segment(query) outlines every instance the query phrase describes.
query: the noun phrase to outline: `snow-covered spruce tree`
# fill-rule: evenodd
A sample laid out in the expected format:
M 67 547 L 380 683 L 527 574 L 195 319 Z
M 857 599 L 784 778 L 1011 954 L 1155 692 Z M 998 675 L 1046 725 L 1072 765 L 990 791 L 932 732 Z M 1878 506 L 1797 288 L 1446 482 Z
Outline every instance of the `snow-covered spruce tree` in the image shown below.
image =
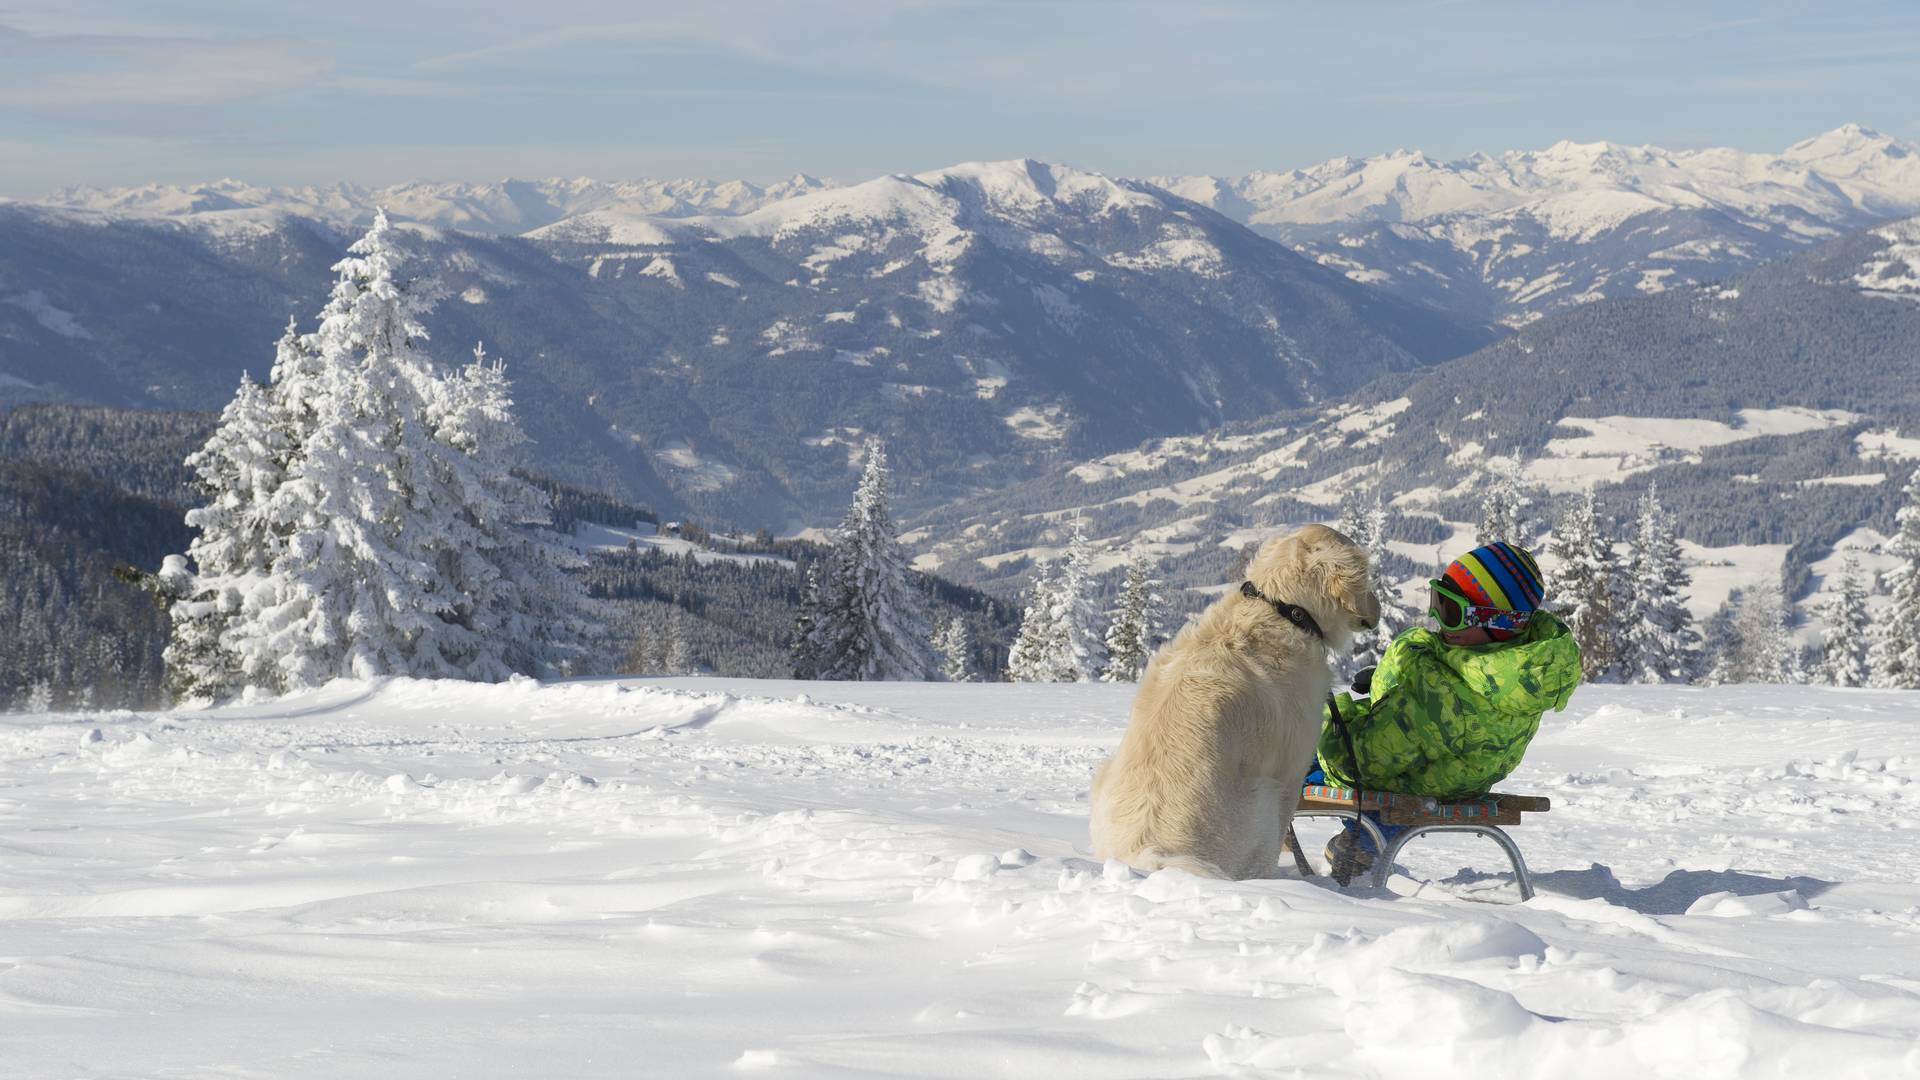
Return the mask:
M 217 699 L 240 688 L 240 661 L 223 640 L 230 623 L 239 614 L 245 593 L 271 568 L 278 537 L 265 510 L 283 479 L 291 448 L 266 390 L 243 374 L 239 388 L 205 444 L 185 460 L 204 504 L 187 512 L 185 522 L 197 531 L 184 559 L 170 558 L 157 576 L 161 592 L 169 598 L 170 634 L 165 654 L 167 691 L 177 699 Z
M 1104 649 L 1098 626 L 1099 615 L 1093 594 L 1094 586 L 1093 549 L 1081 522 L 1076 519 L 1054 595 L 1055 607 L 1055 631 L 1059 638 L 1068 667 L 1060 681 L 1094 681 L 1103 667 Z
M 1882 576 L 1891 600 L 1875 625 L 1868 661 L 1871 685 L 1878 688 L 1920 688 L 1920 469 L 1916 469 L 1905 489 L 1906 505 L 1896 513 L 1897 529 L 1885 549 L 1898 563 Z
M 673 656 L 678 648 L 679 623 L 676 607 L 670 605 L 650 640 L 650 650 L 646 664 L 646 670 L 654 674 L 673 674 L 670 667 Z
M 1386 594 L 1391 590 L 1380 588 L 1380 564 L 1376 561 L 1375 548 L 1384 549 L 1384 540 L 1376 536 L 1376 531 L 1384 527 L 1384 512 L 1377 522 L 1366 504 L 1356 498 L 1345 499 L 1334 527 L 1368 554 L 1370 571 L 1375 575 L 1375 588 L 1383 604 L 1381 623 L 1373 630 L 1354 633 L 1350 654 L 1345 657 L 1328 656 L 1328 662 L 1337 682 L 1343 684 L 1358 670 L 1377 663 L 1392 633 L 1386 632 L 1387 620 L 1385 608 Z
M 451 378 L 437 376 L 422 349 L 426 334 L 417 321 L 434 297 L 402 276 L 406 253 L 384 213 L 335 268 L 339 278 L 314 334 L 281 338 L 268 406 L 286 458 L 279 482 L 258 509 L 270 541 L 266 568 L 247 579 L 237 611 L 219 640 L 237 663 L 237 682 L 276 690 L 315 684 L 337 676 L 415 675 L 491 679 L 564 670 L 596 610 L 565 571 L 579 558 L 551 534 L 545 497 L 510 472 L 523 436 L 513 418 L 504 373 L 481 360 Z
M 1639 501 L 1635 533 L 1617 608 L 1625 631 L 1622 640 L 1624 678 L 1635 683 L 1690 682 L 1698 674 L 1699 638 L 1685 603 L 1692 580 L 1683 562 L 1673 518 L 1659 503 L 1656 487 L 1652 484 Z
M 948 682 L 974 682 L 971 657 L 972 641 L 966 622 L 962 617 L 954 616 L 946 622 L 936 635 L 933 644 L 941 659 L 941 677 Z
M 648 626 L 643 624 L 633 627 L 633 635 L 621 664 L 622 673 L 636 675 L 653 673 L 653 630 Z
M 1735 590 L 1712 614 L 1698 625 L 1702 640 L 1698 666 L 1702 672 L 1697 681 L 1707 685 L 1720 685 L 1728 682 L 1735 651 L 1734 621 L 1738 611 L 1739 590 Z
M 698 666 L 683 618 L 676 609 L 669 622 L 669 646 L 662 666 L 666 674 L 680 676 L 697 674 Z
M 317 684 L 333 677 L 399 674 L 458 675 L 457 657 L 472 650 L 471 631 L 442 619 L 456 601 L 437 581 L 435 544 L 447 500 L 429 492 L 433 451 L 426 414 L 438 389 L 419 345 L 426 335 L 416 321 L 429 302 L 398 275 L 405 260 L 384 214 L 335 268 L 338 279 L 317 332 L 301 343 L 300 375 L 275 388 L 276 403 L 306 432 L 268 511 L 283 538 L 271 572 L 251 592 L 227 639 L 239 656 L 245 683 L 278 689 Z
M 1046 563 L 1036 571 L 1017 635 L 1009 653 L 1008 676 L 1012 682 L 1045 682 L 1066 681 L 1061 674 L 1067 665 L 1059 655 L 1059 646 L 1063 636 L 1058 630 L 1055 617 L 1059 567 L 1056 563 Z
M 544 676 L 569 673 L 608 614 L 587 595 L 583 581 L 573 573 L 585 565 L 585 557 L 553 531 L 549 496 L 513 471 L 528 440 L 513 414 L 509 383 L 500 362 L 489 362 L 482 347 L 476 346 L 473 362 L 440 382 L 428 411 L 436 452 L 431 465 L 437 474 L 428 491 L 449 495 L 452 503 L 439 509 L 449 532 L 435 553 L 441 586 L 459 599 L 441 616 L 472 631 L 472 649 L 461 661 L 463 677 L 498 682 L 516 673 Z
M 287 448 L 290 455 L 298 452 L 307 443 L 318 423 L 317 407 L 332 384 L 333 376 L 315 350 L 313 336 L 299 334 L 291 317 L 275 347 L 275 360 L 270 373 L 268 388 L 269 409 L 280 440 Z
M 1844 558 L 1840 571 L 1839 588 L 1821 605 L 1820 614 L 1825 624 L 1817 658 L 1812 670 L 1814 680 L 1821 684 L 1844 687 L 1864 687 L 1868 680 L 1868 655 L 1871 628 L 1867 606 L 1867 593 L 1857 555 L 1850 551 Z
M 1760 581 L 1741 591 L 1735 602 L 1727 641 L 1708 680 L 1717 683 L 1772 684 L 1790 682 L 1794 666 L 1793 648 L 1788 628 L 1786 607 L 1780 586 L 1774 581 Z
M 1100 655 L 1102 649 L 1094 625 L 1092 547 L 1077 520 L 1065 555 L 1038 571 L 1009 660 L 1009 677 L 1015 682 L 1070 682 L 1094 680 L 1101 670 Z
M 882 443 L 877 438 L 866 443 L 861 476 L 853 501 L 835 537 L 829 572 L 822 584 L 822 602 L 811 632 L 821 678 L 855 680 L 919 680 L 931 678 L 940 666 L 932 650 L 924 601 L 909 582 L 906 557 L 898 541 L 887 503 L 886 486 L 888 475 Z
M 1601 681 L 1617 677 L 1621 650 L 1621 625 L 1616 609 L 1619 581 L 1611 542 L 1602 532 L 1594 492 L 1590 489 L 1569 507 L 1558 523 L 1548 551 L 1551 557 L 1549 595 L 1553 609 L 1564 618 L 1580 650 L 1583 675 L 1588 681 Z
M 1368 523 L 1366 547 L 1376 595 L 1381 607 L 1381 616 L 1376 628 L 1366 634 L 1372 644 L 1371 651 L 1359 666 L 1376 664 L 1395 635 L 1417 621 L 1422 614 L 1405 601 L 1397 585 L 1388 575 L 1388 510 L 1382 493 L 1377 488 L 1365 514 Z
M 789 653 L 793 675 L 796 679 L 809 680 L 821 678 L 821 633 L 816 630 L 820 620 L 823 602 L 822 584 L 818 564 L 808 563 L 806 568 L 802 593 L 795 615 Z
M 1532 503 L 1522 486 L 1517 466 L 1509 465 L 1481 473 L 1482 493 L 1476 532 L 1476 543 L 1482 545 L 1502 541 L 1525 547 L 1531 547 L 1531 527 L 1527 512 Z
M 1145 551 L 1135 553 L 1128 564 L 1122 589 L 1105 636 L 1107 662 L 1101 677 L 1105 681 L 1139 681 L 1158 642 L 1162 600 L 1157 589 L 1159 583 L 1153 578 L 1151 561 Z

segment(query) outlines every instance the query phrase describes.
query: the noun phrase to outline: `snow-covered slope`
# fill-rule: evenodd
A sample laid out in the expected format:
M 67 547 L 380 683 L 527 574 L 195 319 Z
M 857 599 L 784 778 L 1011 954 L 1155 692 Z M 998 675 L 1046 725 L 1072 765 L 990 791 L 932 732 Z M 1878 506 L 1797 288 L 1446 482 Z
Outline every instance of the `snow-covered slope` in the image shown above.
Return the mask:
M 259 186 L 231 179 L 193 185 L 153 185 L 112 188 L 83 186 L 66 189 L 38 202 L 46 206 L 89 211 L 116 217 L 163 218 L 193 221 L 260 220 L 294 215 L 342 226 L 366 226 L 377 208 L 385 207 L 394 219 L 484 234 L 519 234 L 579 215 L 600 214 L 673 218 L 701 214 L 740 214 L 797 195 L 833 186 L 827 182 L 801 174 L 765 187 L 738 180 L 720 181 L 685 179 L 604 182 L 586 178 L 500 181 L 493 183 L 415 181 L 375 188 L 343 183 L 326 186 Z
M 1586 688 L 1547 722 L 1508 789 L 1551 796 L 1554 811 L 1516 830 L 1541 894 L 1515 906 L 1502 857 L 1481 840 L 1431 838 L 1409 849 L 1388 891 L 1338 890 L 1325 879 L 1224 883 L 1089 862 L 1085 797 L 1093 768 L 1121 734 L 1131 686 L 631 682 L 340 685 L 293 699 L 206 712 L 0 717 L 0 1009 L 0 1054 L 10 1077 L 206 1075 L 692 1077 L 759 1071 L 827 1077 L 1410 1075 L 1477 1080 L 1523 1071 L 1565 1077 L 1895 1077 L 1920 1071 L 1920 887 L 1910 871 L 1920 778 L 1911 731 L 1916 695 L 1795 689 Z M 1316 852 L 1326 828 L 1302 823 Z
M 1360 159 L 1341 157 L 1309 168 L 1232 178 L 1170 177 L 1157 182 L 1247 223 L 1354 277 L 1451 310 L 1488 313 L 1517 325 L 1570 305 L 1727 277 L 1797 248 L 1879 220 L 1920 212 L 1920 145 L 1849 124 L 1770 155 L 1721 148 L 1669 151 L 1657 147 L 1563 141 L 1541 151 L 1511 151 L 1445 163 L 1413 150 Z

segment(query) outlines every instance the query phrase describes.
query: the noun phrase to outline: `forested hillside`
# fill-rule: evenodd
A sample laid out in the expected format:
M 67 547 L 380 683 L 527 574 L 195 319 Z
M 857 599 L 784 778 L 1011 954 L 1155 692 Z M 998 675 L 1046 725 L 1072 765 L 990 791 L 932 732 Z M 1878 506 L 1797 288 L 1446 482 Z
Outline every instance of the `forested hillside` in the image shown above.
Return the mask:
M 1016 588 L 1037 562 L 1058 556 L 1074 519 L 1116 549 L 1144 549 L 1165 560 L 1170 581 L 1195 586 L 1216 585 L 1232 550 L 1290 523 L 1335 518 L 1344 504 L 1378 490 L 1394 506 L 1388 527 L 1407 580 L 1448 559 L 1439 546 L 1470 534 L 1489 473 L 1513 470 L 1534 503 L 1527 513 L 1535 535 L 1544 532 L 1569 496 L 1593 487 L 1605 519 L 1621 528 L 1651 484 L 1681 519 L 1681 538 L 1707 549 L 1703 561 L 1747 560 L 1738 576 L 1776 567 L 1792 599 L 1807 599 L 1818 586 L 1811 569 L 1845 540 L 1870 549 L 1891 530 L 1920 447 L 1920 223 L 1906 221 L 1844 237 L 1728 282 L 1588 305 L 1540 320 L 1485 350 L 1417 373 L 1390 376 L 1341 401 L 1068 465 L 1045 477 L 940 509 L 912 521 L 924 567 L 985 588 Z M 1717 585 L 1699 590 L 1709 612 L 1726 597 L 1731 577 L 1710 564 Z
M 0 566 L 0 622 L 14 631 L 0 636 L 0 709 L 23 707 L 38 694 L 58 706 L 145 707 L 163 704 L 161 656 L 169 623 L 150 595 L 115 575 L 116 567 L 156 570 L 164 556 L 185 550 L 192 534 L 182 519 L 195 498 L 183 460 L 204 441 L 216 418 L 210 414 L 91 406 L 29 405 L 0 412 Z M 713 538 L 696 522 L 678 522 L 675 534 L 692 538 L 681 556 L 652 549 L 593 549 L 584 575 L 591 592 L 609 602 L 613 613 L 581 674 L 706 672 L 725 676 L 786 677 L 791 673 L 788 649 L 807 564 L 824 557 L 816 544 L 760 537 Z M 917 581 L 937 619 L 964 618 L 970 628 L 974 671 L 999 675 L 1019 612 L 984 593 L 925 576 Z M 530 474 L 552 502 L 555 527 L 568 534 L 589 523 L 659 523 L 652 509 L 591 489 Z M 717 557 L 696 558 L 694 548 L 720 551 Z
M 66 707 L 156 705 L 167 619 L 146 593 L 115 578 L 114 567 L 125 564 L 156 566 L 165 554 L 182 548 L 189 539 L 179 504 L 127 491 L 82 472 L 39 461 L 0 458 L 0 609 L 0 688 L 0 704 L 17 708 L 35 699 Z

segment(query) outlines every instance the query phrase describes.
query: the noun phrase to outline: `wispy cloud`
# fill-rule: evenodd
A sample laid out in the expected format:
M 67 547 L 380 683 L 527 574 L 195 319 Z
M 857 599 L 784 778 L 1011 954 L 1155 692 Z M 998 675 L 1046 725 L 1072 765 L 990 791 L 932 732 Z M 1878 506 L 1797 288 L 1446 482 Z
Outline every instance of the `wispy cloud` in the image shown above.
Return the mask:
M 1420 106 L 1445 108 L 1502 105 L 1527 101 L 1527 95 L 1512 92 L 1463 90 L 1415 89 L 1375 92 L 1346 99 L 1356 104 Z
M 1412 145 L 1443 155 L 1546 143 L 1567 134 L 1661 143 L 1707 131 L 1702 141 L 1775 148 L 1839 117 L 1893 126 L 1920 92 L 1920 11 L 1897 0 L 1873 0 L 1811 15 L 1790 0 L 1620 0 L 1607 4 L 1528 4 L 1515 0 L 1380 0 L 1369 4 L 1256 0 L 416 0 L 330 0 L 305 6 L 241 0 L 0 0 L 0 141 L 0 189 L 213 172 L 327 180 L 349 169 L 384 175 L 583 171 L 781 175 L 796 168 L 853 176 L 1031 153 L 1118 173 L 1237 172 Z
M 310 54 L 297 40 L 281 37 L 195 37 L 95 35 L 91 34 L 37 35 L 0 27 L 0 108 L 51 111 L 113 107 L 197 106 L 260 98 L 314 83 L 329 72 L 331 64 Z
M 1646 35 L 1640 39 L 1646 41 L 1683 41 L 1701 38 L 1720 36 L 1731 32 L 1778 24 L 1794 17 L 1788 14 L 1722 20 Z

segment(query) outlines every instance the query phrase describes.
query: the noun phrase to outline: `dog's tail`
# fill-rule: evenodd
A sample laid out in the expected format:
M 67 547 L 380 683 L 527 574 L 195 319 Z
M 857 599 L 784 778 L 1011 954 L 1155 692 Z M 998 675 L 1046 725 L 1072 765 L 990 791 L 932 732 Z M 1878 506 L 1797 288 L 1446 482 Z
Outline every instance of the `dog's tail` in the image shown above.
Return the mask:
M 1123 860 L 1137 870 L 1149 873 L 1160 869 L 1171 868 L 1185 871 L 1196 876 L 1220 879 L 1230 878 L 1216 863 L 1191 855 L 1165 852 L 1155 847 L 1146 847 Z

